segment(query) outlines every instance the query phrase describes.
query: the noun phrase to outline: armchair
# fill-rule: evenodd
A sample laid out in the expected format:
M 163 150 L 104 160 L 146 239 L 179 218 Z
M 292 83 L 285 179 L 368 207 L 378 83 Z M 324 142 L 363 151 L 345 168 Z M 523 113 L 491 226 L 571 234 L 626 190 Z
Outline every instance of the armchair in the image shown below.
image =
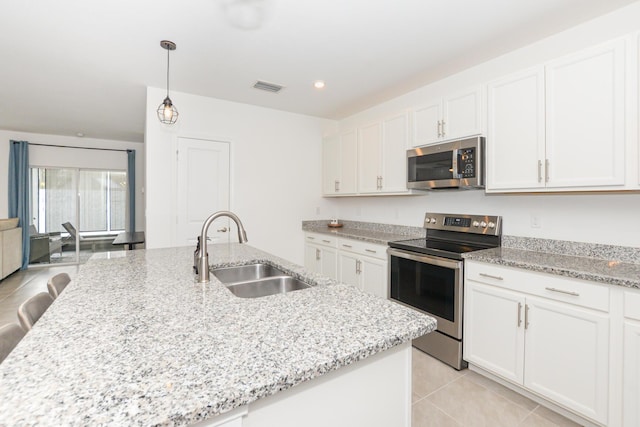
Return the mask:
M 49 263 L 51 260 L 51 254 L 57 252 L 61 253 L 64 243 L 60 236 L 60 232 L 43 233 L 39 233 L 33 223 L 30 227 L 30 248 L 29 263 Z

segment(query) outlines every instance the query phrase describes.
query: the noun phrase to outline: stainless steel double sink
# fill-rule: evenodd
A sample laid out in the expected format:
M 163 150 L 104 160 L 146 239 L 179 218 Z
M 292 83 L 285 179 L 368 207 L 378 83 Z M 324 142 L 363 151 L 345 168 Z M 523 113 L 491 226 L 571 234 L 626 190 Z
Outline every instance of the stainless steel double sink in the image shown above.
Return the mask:
M 230 267 L 224 267 L 212 269 L 211 273 L 215 276 L 235 295 L 242 298 L 255 298 L 310 288 L 310 285 L 287 274 L 274 266 L 264 263 L 253 264 Z

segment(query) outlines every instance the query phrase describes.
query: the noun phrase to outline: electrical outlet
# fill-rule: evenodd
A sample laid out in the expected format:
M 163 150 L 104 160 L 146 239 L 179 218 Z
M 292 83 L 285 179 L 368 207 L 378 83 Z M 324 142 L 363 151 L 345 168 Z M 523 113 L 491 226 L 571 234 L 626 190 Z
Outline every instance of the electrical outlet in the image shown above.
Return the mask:
M 530 222 L 531 228 L 542 228 L 542 221 L 540 216 L 536 214 L 532 214 L 530 218 Z

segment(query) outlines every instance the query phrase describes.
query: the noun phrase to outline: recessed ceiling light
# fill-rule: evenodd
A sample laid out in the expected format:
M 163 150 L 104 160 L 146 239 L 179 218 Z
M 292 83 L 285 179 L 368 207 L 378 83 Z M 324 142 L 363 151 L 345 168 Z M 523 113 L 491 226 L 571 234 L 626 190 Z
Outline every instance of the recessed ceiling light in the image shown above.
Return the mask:
M 325 86 L 325 82 L 321 80 L 318 80 L 314 82 L 314 87 L 318 89 L 323 89 Z

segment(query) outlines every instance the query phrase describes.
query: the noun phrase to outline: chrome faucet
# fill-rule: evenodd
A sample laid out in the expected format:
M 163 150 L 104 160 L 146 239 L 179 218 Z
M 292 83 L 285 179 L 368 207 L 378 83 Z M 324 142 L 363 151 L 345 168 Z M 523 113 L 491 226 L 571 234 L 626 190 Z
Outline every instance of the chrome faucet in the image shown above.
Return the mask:
M 197 282 L 202 283 L 206 283 L 210 282 L 210 276 L 208 259 L 207 244 L 206 246 L 208 228 L 213 221 L 220 217 L 225 216 L 233 220 L 237 226 L 239 243 L 247 243 L 247 239 L 246 232 L 238 216 L 229 211 L 218 211 L 209 216 L 204 222 L 194 256 L 194 262 L 197 262 L 194 266 L 195 271 L 198 276 Z

